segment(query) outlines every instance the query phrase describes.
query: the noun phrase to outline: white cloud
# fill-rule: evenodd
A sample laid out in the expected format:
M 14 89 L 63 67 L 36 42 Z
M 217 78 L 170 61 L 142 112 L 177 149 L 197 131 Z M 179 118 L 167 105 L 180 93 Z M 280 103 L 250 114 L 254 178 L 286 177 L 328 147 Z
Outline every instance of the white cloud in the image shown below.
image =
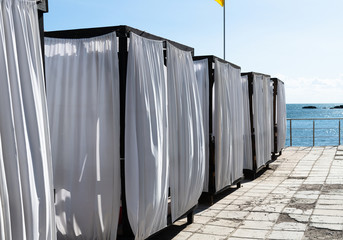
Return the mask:
M 329 78 L 307 77 L 292 77 L 286 76 L 282 74 L 276 74 L 275 76 L 282 80 L 285 84 L 286 95 L 286 99 L 287 103 L 343 103 L 343 74 L 341 74 L 335 78 Z

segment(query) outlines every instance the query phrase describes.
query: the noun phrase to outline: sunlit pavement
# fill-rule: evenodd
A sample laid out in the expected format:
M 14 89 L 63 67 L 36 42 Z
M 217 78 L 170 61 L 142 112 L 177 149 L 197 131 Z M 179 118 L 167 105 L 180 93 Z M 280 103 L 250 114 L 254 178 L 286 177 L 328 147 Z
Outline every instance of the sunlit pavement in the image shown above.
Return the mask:
M 242 188 L 227 192 L 224 197 L 218 196 L 217 202 L 213 205 L 200 204 L 194 219 L 194 224 L 186 225 L 186 219 L 181 220 L 156 235 L 153 239 L 184 239 L 195 240 L 248 239 L 343 239 L 343 146 L 337 147 L 290 147 L 284 150 L 281 156 L 274 162 L 270 164 L 270 168 L 259 177 L 252 181 L 243 182 Z

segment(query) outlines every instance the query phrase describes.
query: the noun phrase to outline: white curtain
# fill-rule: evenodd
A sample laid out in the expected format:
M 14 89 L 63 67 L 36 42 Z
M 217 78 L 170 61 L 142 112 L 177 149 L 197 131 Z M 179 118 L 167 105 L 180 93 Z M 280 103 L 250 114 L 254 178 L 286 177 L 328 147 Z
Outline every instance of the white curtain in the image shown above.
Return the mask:
M 6 175 L 5 170 L 3 156 L 2 148 L 1 135 L 0 137 L 0 239 L 12 239 L 11 221 L 10 214 L 10 208 L 8 194 Z
M 271 157 L 272 137 L 271 124 L 272 126 L 272 104 L 270 78 L 260 75 L 254 75 L 253 84 L 253 113 L 254 121 L 255 137 L 256 159 L 256 169 L 257 169 L 264 165 L 269 161 Z
M 56 191 L 56 218 L 59 237 L 74 239 L 78 237 L 85 239 L 116 239 L 118 221 L 120 205 L 120 191 L 119 120 L 119 80 L 116 33 L 112 33 L 103 36 L 86 39 L 45 39 L 46 58 L 47 91 L 52 147 L 52 154 L 54 169 L 54 184 Z
M 230 116 L 232 115 L 230 105 L 231 101 L 232 101 L 229 95 L 230 91 L 229 80 L 229 63 L 222 63 L 215 59 L 215 90 L 214 99 L 215 97 L 214 106 L 214 115 L 213 122 L 214 126 L 215 146 L 215 182 L 216 192 L 231 184 L 231 178 L 230 173 L 231 169 L 231 163 L 233 151 L 231 120 Z
M 278 81 L 277 90 L 277 104 L 276 108 L 277 114 L 277 129 L 278 133 L 277 138 L 277 151 L 275 152 L 279 152 L 285 147 L 286 137 L 286 129 L 287 125 L 286 114 L 286 108 L 285 89 L 284 85 L 281 81 L 277 80 Z
M 231 184 L 235 181 L 243 177 L 243 164 L 244 160 L 243 155 L 243 132 L 244 128 L 243 119 L 243 94 L 241 78 L 241 70 L 230 65 L 229 66 L 229 93 L 231 114 L 230 118 L 231 118 L 230 124 L 231 122 L 232 144 L 232 155 L 230 175 L 230 180 Z
M 274 147 L 275 140 L 274 137 L 274 99 L 274 81 L 272 80 L 268 77 L 268 79 L 267 81 L 269 85 L 268 87 L 269 91 L 268 101 L 270 117 L 270 126 L 269 124 L 270 132 L 270 143 L 271 149 L 270 147 L 271 154 L 275 152 Z
M 272 148 L 274 148 L 274 131 L 273 110 L 273 81 L 270 80 L 270 77 L 263 76 L 264 85 L 265 91 L 264 90 L 265 112 L 266 116 L 265 121 L 266 136 L 265 140 L 266 148 L 266 162 L 267 162 L 272 159 L 271 158 Z
M 243 109 L 242 107 L 243 113 L 243 121 L 244 127 L 243 138 L 244 156 L 243 154 L 244 161 L 243 168 L 246 169 L 253 169 L 253 165 L 252 158 L 253 160 L 252 149 L 251 128 L 250 112 L 249 93 L 249 86 L 248 77 L 246 76 L 242 76 L 241 79 L 242 83 L 243 101 Z
M 255 130 L 255 139 L 256 161 L 256 166 L 257 168 L 265 164 L 264 156 L 265 156 L 264 152 L 265 148 L 264 143 L 264 133 L 263 135 L 264 127 L 264 117 L 265 119 L 264 109 L 265 109 L 263 105 L 264 101 L 263 100 L 263 79 L 262 75 L 254 75 L 253 84 L 253 114 L 254 122 L 253 126 Z
M 0 188 L 0 238 L 5 240 L 47 239 L 56 239 L 54 215 L 51 155 L 44 83 L 43 69 L 36 2 L 25 0 L 0 0 L 0 70 L 1 74 L 0 83 Z
M 203 122 L 205 141 L 205 169 L 204 184 L 203 191 L 208 193 L 209 175 L 209 148 L 210 150 L 209 141 L 210 140 L 209 123 L 209 78 L 208 59 L 204 59 L 202 60 L 194 61 L 194 67 L 196 75 L 199 92 L 201 106 L 203 117 Z
M 0 239 L 12 239 L 11 221 L 10 214 L 10 207 L 8 195 L 7 182 L 4 164 L 3 153 L 2 148 L 1 135 L 0 137 Z
M 242 84 L 240 74 L 240 69 L 236 69 L 228 63 L 223 63 L 217 60 L 215 62 L 215 71 L 214 118 L 213 118 L 215 138 L 215 183 L 216 191 L 219 191 L 228 186 L 243 176 L 243 132 L 244 128 L 243 119 L 243 95 Z
M 168 202 L 168 183 L 169 177 L 168 166 L 167 103 L 166 79 L 164 69 L 163 42 L 146 39 L 131 33 L 128 60 L 126 94 L 126 114 L 125 137 L 125 174 L 126 178 L 125 186 L 128 215 L 131 227 L 135 235 L 136 239 L 144 239 L 156 232 L 167 226 Z
M 184 214 L 194 206 L 196 205 L 201 194 L 203 187 L 205 164 L 205 146 L 202 111 L 192 57 L 190 52 L 186 52 L 179 49 L 168 43 L 167 46 L 167 74 L 168 108 L 169 143 L 170 175 L 171 202 L 172 220 L 173 222 Z

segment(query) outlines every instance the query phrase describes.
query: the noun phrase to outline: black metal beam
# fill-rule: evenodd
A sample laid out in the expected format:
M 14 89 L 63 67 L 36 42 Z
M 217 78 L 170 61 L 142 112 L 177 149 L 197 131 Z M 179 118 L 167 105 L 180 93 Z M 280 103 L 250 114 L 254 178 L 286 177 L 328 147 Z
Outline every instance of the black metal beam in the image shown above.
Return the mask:
M 48 0 L 38 0 L 37 2 L 38 16 L 38 20 L 40 36 L 40 40 L 42 56 L 42 61 L 43 65 L 44 75 L 45 76 L 45 56 L 44 37 L 44 13 L 47 13 L 48 11 Z M 46 85 L 46 82 L 43 83 Z M 43 78 L 45 79 L 45 77 Z

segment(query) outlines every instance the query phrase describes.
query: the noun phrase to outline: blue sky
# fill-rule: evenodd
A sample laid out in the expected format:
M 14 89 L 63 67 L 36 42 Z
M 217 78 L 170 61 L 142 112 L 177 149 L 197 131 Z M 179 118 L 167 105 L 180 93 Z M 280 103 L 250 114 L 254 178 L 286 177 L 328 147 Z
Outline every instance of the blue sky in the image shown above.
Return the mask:
M 243 72 L 252 71 L 265 73 L 279 78 L 285 82 L 286 90 L 286 98 L 288 103 L 343 103 L 343 0 L 226 0 L 226 60 L 241 66 Z M 174 0 L 168 1 L 158 0 L 132 1 L 104 0 L 99 1 L 89 0 L 49 0 L 49 12 L 45 16 L 45 27 L 46 31 L 121 25 L 127 25 L 194 47 L 196 55 L 215 55 L 223 58 L 223 9 L 215 0 Z

